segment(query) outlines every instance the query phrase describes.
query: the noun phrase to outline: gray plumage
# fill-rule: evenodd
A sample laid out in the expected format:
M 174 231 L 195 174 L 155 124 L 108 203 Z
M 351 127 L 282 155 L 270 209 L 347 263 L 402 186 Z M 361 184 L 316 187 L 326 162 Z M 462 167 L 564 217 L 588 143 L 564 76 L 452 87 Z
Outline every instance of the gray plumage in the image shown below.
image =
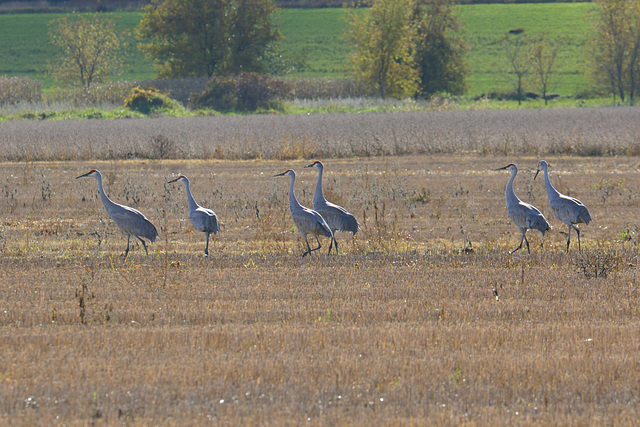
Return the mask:
M 534 206 L 524 202 L 517 197 L 513 187 L 513 183 L 518 171 L 517 166 L 512 163 L 496 170 L 510 170 L 511 176 L 507 184 L 505 194 L 508 213 L 513 222 L 519 229 L 522 234 L 522 238 L 519 247 L 509 252 L 512 254 L 521 248 L 523 241 L 526 243 L 528 253 L 530 253 L 529 244 L 525 234 L 528 229 L 535 229 L 541 232 L 543 238 L 546 231 L 552 228 L 540 210 Z
M 219 224 L 217 216 L 213 210 L 202 207 L 196 203 L 191 193 L 189 179 L 181 174 L 179 177 L 173 180 L 169 181 L 169 183 L 173 183 L 179 181 L 184 183 L 186 191 L 189 208 L 189 213 L 190 219 L 193 225 L 198 231 L 206 233 L 206 239 L 205 256 L 208 256 L 209 237 L 211 233 L 216 234 L 219 232 Z
M 316 167 L 318 170 L 318 177 L 315 191 L 313 199 L 314 210 L 321 214 L 331 229 L 334 234 L 332 244 L 335 244 L 336 254 L 338 249 L 338 244 L 335 239 L 335 231 L 350 232 L 355 235 L 359 229 L 359 225 L 355 216 L 342 207 L 326 200 L 323 193 L 323 173 L 324 165 L 321 161 L 316 161 L 304 168 Z M 331 252 L 331 245 L 328 251 Z
M 545 185 L 551 209 L 556 217 L 568 226 L 568 236 L 566 250 L 568 253 L 570 242 L 571 228 L 575 229 L 578 237 L 579 251 L 581 251 L 580 236 L 580 230 L 575 224 L 583 223 L 588 225 L 592 220 L 591 215 L 587 207 L 578 199 L 564 195 L 557 191 L 550 182 L 548 171 L 548 163 L 544 160 L 540 160 L 534 179 L 534 181 L 541 169 L 544 173 Z
M 149 254 L 143 237 L 153 243 L 158 235 L 155 226 L 139 211 L 133 208 L 123 205 L 118 204 L 110 200 L 106 195 L 103 188 L 102 175 L 98 170 L 93 169 L 87 173 L 76 177 L 76 179 L 90 176 L 96 178 L 98 182 L 99 192 L 106 211 L 118 227 L 127 234 L 127 246 L 124 257 L 127 257 L 130 247 L 130 238 L 132 235 L 142 242 L 144 248 L 147 255 Z
M 317 236 L 322 235 L 328 237 L 333 241 L 333 233 L 323 217 L 316 211 L 300 205 L 294 193 L 294 185 L 296 177 L 296 172 L 291 169 L 279 174 L 273 176 L 290 176 L 289 202 L 291 215 L 296 227 L 303 236 L 308 248 L 301 257 L 303 257 L 312 252 L 321 248 L 320 242 Z M 308 233 L 315 236 L 318 244 L 317 248 L 311 249 L 307 237 Z

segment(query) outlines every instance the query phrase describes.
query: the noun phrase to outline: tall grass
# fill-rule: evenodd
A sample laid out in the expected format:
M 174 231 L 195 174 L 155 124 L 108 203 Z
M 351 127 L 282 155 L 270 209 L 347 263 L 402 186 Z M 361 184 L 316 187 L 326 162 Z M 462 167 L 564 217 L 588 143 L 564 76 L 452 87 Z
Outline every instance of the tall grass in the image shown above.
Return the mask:
M 514 155 L 636 156 L 640 152 L 637 137 L 639 130 L 638 109 L 622 107 L 549 110 L 479 111 L 446 111 L 399 113 L 229 116 L 98 121 L 32 122 L 9 122 L 3 124 L 3 137 L 0 141 L 0 160 L 5 161 L 141 159 L 152 157 L 154 139 L 161 137 L 170 140 L 175 147 L 174 157 L 189 159 L 283 159 L 319 157 L 328 158 L 368 157 L 443 153 L 458 154 L 468 153 Z

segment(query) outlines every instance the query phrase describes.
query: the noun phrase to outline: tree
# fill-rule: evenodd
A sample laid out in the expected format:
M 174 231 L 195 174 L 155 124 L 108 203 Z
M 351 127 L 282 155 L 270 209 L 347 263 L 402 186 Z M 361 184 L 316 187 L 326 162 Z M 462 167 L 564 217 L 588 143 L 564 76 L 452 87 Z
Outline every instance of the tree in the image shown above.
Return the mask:
M 414 5 L 413 24 L 416 28 L 415 43 L 415 59 L 420 71 L 420 92 L 424 97 L 440 92 L 448 92 L 454 94 L 464 94 L 466 69 L 464 58 L 467 49 L 466 45 L 460 35 L 461 24 L 453 12 L 453 2 L 449 0 L 416 0 Z
M 137 36 L 141 41 L 138 47 L 155 61 L 160 77 L 206 76 L 232 74 L 242 71 L 263 72 L 261 59 L 271 44 L 282 38 L 273 21 L 276 6 L 273 0 L 153 0 L 143 10 L 143 17 L 136 30 Z
M 508 34 L 506 34 L 503 40 L 503 46 L 507 60 L 507 64 L 510 68 L 510 74 L 507 74 L 510 78 L 516 90 L 519 105 L 520 105 L 523 97 L 524 83 L 524 79 L 530 70 L 530 64 L 527 49 L 529 40 L 526 36 L 519 34 L 512 37 Z
M 87 89 L 93 83 L 101 81 L 107 77 L 115 74 L 121 69 L 123 62 L 123 49 L 125 45 L 122 39 L 122 33 L 117 32 L 114 21 L 105 17 L 99 13 L 88 15 L 77 15 L 67 16 L 51 21 L 49 34 L 51 42 L 60 49 L 59 61 L 54 64 L 49 64 L 50 73 L 55 79 L 67 82 L 78 82 Z
M 588 55 L 591 63 L 591 75 L 596 83 L 607 85 L 614 97 L 618 95 L 623 103 L 628 95 L 630 105 L 633 105 L 640 78 L 640 0 L 597 0 L 597 9 L 593 16 L 593 25 L 594 29 L 589 45 Z
M 373 92 L 384 98 L 391 97 L 398 98 L 414 96 L 418 90 L 418 71 L 412 55 L 414 50 L 413 37 L 414 33 L 410 19 L 413 5 L 412 0 L 379 0 L 374 2 L 369 11 L 352 10 L 347 16 L 347 36 L 355 48 L 355 53 L 350 57 L 353 74 Z
M 559 46 L 557 42 L 549 40 L 549 39 L 546 33 L 542 33 L 532 41 L 530 55 L 532 62 L 532 68 L 537 77 L 545 104 L 547 106 L 547 94 L 549 86 L 549 80 L 555 69 L 555 62 Z

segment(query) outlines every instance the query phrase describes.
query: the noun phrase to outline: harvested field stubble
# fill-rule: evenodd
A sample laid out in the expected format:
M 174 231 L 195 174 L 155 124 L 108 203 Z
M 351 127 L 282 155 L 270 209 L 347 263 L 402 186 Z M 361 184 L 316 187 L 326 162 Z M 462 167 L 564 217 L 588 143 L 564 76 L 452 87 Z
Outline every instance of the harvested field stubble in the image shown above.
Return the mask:
M 334 157 L 402 155 L 452 153 L 472 153 L 502 155 L 568 155 L 589 156 L 640 155 L 640 110 L 633 108 L 609 108 L 499 111 L 457 111 L 401 113 L 229 116 L 215 117 L 97 120 L 49 122 L 13 122 L 0 124 L 0 161 L 23 161 L 143 159 L 156 157 L 158 139 L 165 141 L 174 148 L 171 158 L 204 159 L 292 159 L 318 157 L 327 158 Z
M 0 424 L 205 424 L 424 424 L 634 424 L 640 416 L 640 369 L 636 214 L 639 203 L 638 157 L 547 157 L 553 182 L 561 192 L 578 197 L 589 206 L 595 221 L 582 232 L 583 254 L 565 252 L 564 226 L 551 215 L 542 182 L 532 180 L 539 157 L 442 155 L 324 160 L 326 197 L 344 205 L 358 217 L 362 228 L 355 239 L 340 233 L 340 256 L 326 256 L 327 239 L 322 250 L 302 259 L 303 245 L 289 217 L 287 199 L 288 183 L 270 176 L 289 167 L 300 172 L 295 191 L 301 203 L 310 206 L 317 174 L 301 168 L 309 161 L 184 161 L 26 162 L 2 164 L 0 187 Z M 141 246 L 134 247 L 126 261 L 121 258 L 127 241 L 105 214 L 94 182 L 73 179 L 95 166 L 103 172 L 106 192 L 116 201 L 138 207 L 157 226 L 160 235 L 147 258 Z M 519 233 L 507 216 L 503 193 L 509 174 L 492 170 L 511 162 L 519 164 L 516 194 L 542 209 L 554 227 L 540 250 L 540 235 L 529 232 L 532 253 L 507 254 L 519 242 Z M 222 233 L 212 238 L 209 260 L 203 257 L 204 237 L 189 224 L 184 188 L 164 183 L 178 172 L 189 176 L 196 201 L 215 210 L 222 223 Z M 605 263 L 609 273 L 596 278 L 585 273 L 583 267 Z

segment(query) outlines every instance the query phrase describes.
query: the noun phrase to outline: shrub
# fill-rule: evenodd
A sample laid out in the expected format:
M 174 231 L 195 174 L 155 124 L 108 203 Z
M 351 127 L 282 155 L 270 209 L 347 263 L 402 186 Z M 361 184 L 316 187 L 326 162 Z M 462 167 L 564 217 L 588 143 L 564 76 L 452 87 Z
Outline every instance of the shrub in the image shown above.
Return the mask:
M 148 89 L 155 88 L 173 99 L 178 101 L 184 105 L 190 104 L 189 103 L 193 94 L 200 93 L 206 88 L 208 79 L 205 77 L 184 77 L 186 78 L 170 79 L 155 79 L 142 81 L 138 86 L 143 89 Z
M 207 88 L 201 93 L 193 97 L 192 105 L 196 107 L 207 107 L 222 111 L 255 111 L 259 109 L 277 108 L 279 100 L 291 97 L 291 86 L 283 80 L 256 73 L 242 73 L 235 76 L 215 77 L 208 83 Z
M 0 76 L 0 105 L 17 104 L 23 102 L 40 102 L 42 98 L 41 95 L 41 82 L 37 80 L 27 77 L 23 77 L 13 76 L 15 77 Z
M 126 108 L 146 114 L 150 113 L 154 110 L 158 109 L 164 106 L 168 100 L 168 98 L 155 89 L 142 89 L 138 87 L 132 88 L 132 90 L 128 98 L 126 99 L 124 104 Z
M 621 261 L 621 257 L 617 253 L 599 249 L 591 251 L 580 252 L 572 263 L 578 272 L 583 273 L 588 278 L 606 278 L 609 273 L 617 269 Z

